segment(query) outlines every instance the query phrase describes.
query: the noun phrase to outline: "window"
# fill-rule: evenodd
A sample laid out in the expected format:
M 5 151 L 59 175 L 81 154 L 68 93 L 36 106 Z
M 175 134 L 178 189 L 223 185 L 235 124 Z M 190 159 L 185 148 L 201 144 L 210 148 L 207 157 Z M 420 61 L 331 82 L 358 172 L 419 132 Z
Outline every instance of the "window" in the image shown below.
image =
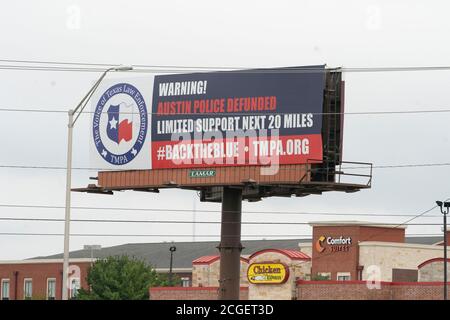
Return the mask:
M 323 273 L 318 273 L 316 279 L 314 280 L 331 280 L 331 273 L 327 272 L 325 273 L 321 272 Z
M 10 298 L 10 283 L 9 279 L 2 279 L 1 284 L 1 299 L 4 300 L 9 300 Z
M 403 269 L 393 268 L 392 271 L 392 281 L 395 282 L 417 282 L 418 280 L 418 270 L 407 269 Z
M 351 274 L 348 272 L 338 272 L 337 275 L 337 280 L 340 281 L 347 281 L 351 280 Z
M 47 299 L 50 300 L 55 300 L 56 296 L 56 279 L 54 278 L 48 278 L 47 281 Z
M 182 286 L 183 287 L 190 287 L 190 278 L 186 277 L 182 277 L 184 278 L 181 278 Z
M 72 299 L 76 298 L 78 294 L 78 290 L 80 289 L 80 279 L 78 278 L 71 278 L 70 282 L 70 286 L 69 290 L 70 298 Z
M 32 279 L 28 278 L 25 278 L 24 281 L 24 299 L 31 299 L 32 297 Z

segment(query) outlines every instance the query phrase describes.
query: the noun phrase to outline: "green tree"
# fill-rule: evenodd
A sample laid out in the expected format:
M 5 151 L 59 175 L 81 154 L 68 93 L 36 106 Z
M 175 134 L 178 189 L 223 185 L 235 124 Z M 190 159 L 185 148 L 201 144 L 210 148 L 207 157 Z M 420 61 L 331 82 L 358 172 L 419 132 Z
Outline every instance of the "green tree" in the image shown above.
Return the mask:
M 141 260 L 125 256 L 114 256 L 104 259 L 96 261 L 90 269 L 88 273 L 87 280 L 90 290 L 79 289 L 77 299 L 84 300 L 145 300 L 149 299 L 149 288 L 153 286 L 158 286 L 160 281 L 156 272 L 153 268 Z
M 314 274 L 311 278 L 312 281 L 323 281 L 330 280 L 330 277 L 325 275 L 317 274 L 315 276 Z
M 168 273 L 163 273 L 165 274 L 158 274 L 158 279 L 157 286 L 162 287 L 180 286 L 181 284 L 181 279 L 178 275 L 174 274 L 172 274 L 172 279 L 170 282 L 170 278 Z

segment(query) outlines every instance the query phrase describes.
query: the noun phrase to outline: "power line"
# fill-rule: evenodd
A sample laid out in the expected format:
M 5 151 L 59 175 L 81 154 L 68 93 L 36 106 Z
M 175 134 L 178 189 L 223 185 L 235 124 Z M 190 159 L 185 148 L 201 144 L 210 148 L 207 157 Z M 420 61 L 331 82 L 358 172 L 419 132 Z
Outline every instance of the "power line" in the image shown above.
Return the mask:
M 108 234 L 86 233 L 71 233 L 70 236 L 81 237 L 165 237 L 169 238 L 176 237 L 192 237 L 192 234 Z M 311 234 L 306 235 L 292 234 L 268 234 L 266 235 L 256 234 L 254 235 L 242 235 L 242 237 L 285 237 L 294 238 L 291 240 L 312 240 Z M 47 233 L 13 232 L 0 232 L 0 236 L 63 236 L 63 233 Z M 420 233 L 416 234 L 409 234 L 405 237 L 412 237 L 410 236 L 419 237 L 442 236 L 442 234 L 429 234 Z M 206 238 L 211 237 L 215 237 L 219 238 L 221 235 L 214 235 L 200 234 L 195 237 L 202 237 Z
M 98 63 L 71 62 L 50 61 L 36 60 L 28 60 L 6 59 L 0 59 L 0 62 L 13 63 L 39 64 L 58 65 L 86 66 L 97 66 L 107 67 L 107 68 L 119 65 L 120 64 Z M 227 70 L 244 69 L 253 68 L 251 67 L 246 67 L 238 66 L 240 67 L 226 66 L 210 66 L 212 67 L 204 66 L 187 66 L 165 65 L 155 65 L 137 64 L 133 64 L 134 67 L 149 68 L 168 68 L 172 69 L 176 68 L 181 69 L 222 69 Z
M 407 164 L 385 165 L 373 165 L 372 168 L 375 169 L 404 168 L 427 167 L 432 167 L 449 166 L 450 164 L 449 162 L 444 162 L 442 163 L 425 163 Z M 65 170 L 68 169 L 64 166 L 42 166 L 20 165 L 4 165 L 0 164 L 0 168 L 21 169 L 38 169 L 61 170 Z M 117 171 L 117 169 L 105 168 L 81 167 L 74 167 L 71 169 L 76 170 L 99 171 Z M 356 166 L 352 167 L 342 167 L 341 170 L 369 169 L 371 167 L 363 166 Z M 289 170 L 298 171 L 298 168 L 288 168 L 279 168 L 279 170 Z M 333 167 L 326 167 L 324 168 L 320 168 L 320 170 L 331 169 L 337 169 Z
M 53 68 L 81 70 L 88 69 L 99 71 L 104 71 L 105 68 L 119 65 L 121 64 L 97 63 L 71 62 L 32 60 L 4 59 L 0 59 L 0 62 L 9 63 L 5 65 L 0 65 L 0 67 L 21 68 Z M 160 65 L 132 64 L 136 68 L 151 69 L 161 72 L 166 71 L 200 71 L 211 70 L 246 71 L 267 71 L 275 68 L 266 69 L 259 67 L 227 66 L 197 66 L 175 65 Z M 446 71 L 450 70 L 450 66 L 442 65 L 444 66 L 398 66 L 376 67 L 351 67 L 331 68 L 331 70 L 338 70 L 344 72 L 392 72 L 415 71 Z M 304 66 L 294 67 L 280 67 L 275 71 L 294 72 L 301 72 L 322 71 L 321 67 L 311 66 L 312 67 Z M 30 64 L 43 65 L 51 65 L 51 67 L 47 66 L 30 66 Z M 27 65 L 11 65 L 11 63 L 24 63 Z M 100 67 L 104 68 L 89 68 L 81 67 L 79 66 Z M 62 66 L 72 66 L 70 67 L 60 67 Z
M 401 214 L 395 213 L 391 214 L 387 213 L 349 213 L 327 212 L 303 212 L 281 211 L 242 211 L 243 214 L 268 214 L 272 215 L 276 214 L 289 215 L 314 215 L 321 216 L 319 215 L 330 216 L 358 216 L 381 217 L 417 217 L 413 214 Z M 194 209 L 158 208 L 135 208 L 113 207 L 100 207 L 78 206 L 72 206 L 72 210 L 92 210 L 115 211 L 126 211 L 134 213 L 143 212 L 154 212 L 177 213 L 192 213 Z M 9 208 L 22 208 L 45 209 L 65 209 L 65 206 L 39 205 L 8 204 L 7 204 L 0 204 L 0 207 Z M 202 213 L 221 213 L 221 210 L 214 210 L 196 209 L 195 212 Z M 430 215 L 426 217 L 442 217 L 439 215 Z
M 6 65 L 0 65 L 0 70 L 19 71 L 37 71 L 56 72 L 54 71 L 63 72 L 93 72 L 97 73 L 105 70 L 102 68 L 84 68 L 78 67 L 80 68 L 62 67 L 50 67 L 28 66 Z M 131 71 L 126 71 L 129 72 Z
M 60 110 L 46 109 L 26 108 L 19 109 L 15 108 L 0 108 L 0 111 L 5 112 L 17 112 L 44 113 L 63 113 L 68 114 L 68 111 Z M 85 113 L 89 112 L 87 111 L 83 112 Z
M 18 63 L 35 64 L 39 64 L 58 65 L 62 65 L 93 66 L 99 66 L 110 67 L 115 66 L 118 64 L 97 63 L 93 63 L 73 62 L 61 62 L 53 61 L 33 60 L 27 60 L 7 59 L 0 59 L 0 62 L 13 63 Z
M 421 217 L 435 209 L 438 206 L 436 205 L 430 208 L 431 209 L 426 210 L 419 214 L 415 216 L 410 219 L 409 219 L 395 227 L 396 228 L 406 225 L 411 225 L 410 222 Z M 435 224 L 438 225 L 443 225 L 441 224 Z
M 71 219 L 70 222 L 97 223 L 133 223 L 168 224 L 236 224 L 236 223 L 244 225 L 310 225 L 309 222 L 276 221 L 252 221 L 232 222 L 210 221 L 175 220 L 136 220 L 114 219 Z M 54 218 L 34 218 L 12 217 L 0 217 L 0 221 L 18 221 L 41 222 L 64 222 L 64 219 Z M 411 226 L 441 226 L 443 223 L 402 223 L 392 228 L 406 225 Z M 392 226 L 396 224 L 395 222 L 389 223 L 370 222 L 370 226 Z
M 175 235 L 167 234 L 102 234 L 80 233 L 73 233 L 69 236 L 82 237 L 164 237 L 168 238 L 179 237 L 184 237 L 191 238 L 193 234 L 173 234 Z M 63 233 L 30 233 L 8 232 L 0 232 L 0 236 L 59 236 L 63 236 Z M 311 235 L 242 235 L 242 237 L 300 237 L 311 238 Z M 196 235 L 196 237 L 209 238 L 220 237 L 220 235 Z
M 337 112 L 333 113 L 329 112 L 308 112 L 308 114 L 317 115 L 380 115 L 423 114 L 445 113 L 449 113 L 450 109 L 420 109 L 418 110 L 409 110 L 391 111 L 387 111 L 345 112 L 341 113 Z M 68 110 L 55 109 L 35 108 L 0 108 L 0 112 L 14 112 L 37 113 L 46 113 L 67 114 Z M 238 115 L 251 115 L 255 114 L 260 115 L 277 115 L 292 114 L 292 112 L 278 112 L 274 113 L 268 112 L 241 112 L 239 113 L 232 113 L 233 116 Z M 214 116 L 230 114 L 225 112 L 224 113 L 216 112 L 211 112 L 209 113 L 190 113 L 176 114 L 185 116 L 188 115 L 216 115 Z M 155 112 L 147 112 L 148 115 L 159 115 L 166 116 L 171 114 L 162 114 Z M 134 112 L 124 112 L 120 114 L 132 114 L 137 115 L 140 113 Z M 92 114 L 96 112 L 87 110 L 81 114 Z

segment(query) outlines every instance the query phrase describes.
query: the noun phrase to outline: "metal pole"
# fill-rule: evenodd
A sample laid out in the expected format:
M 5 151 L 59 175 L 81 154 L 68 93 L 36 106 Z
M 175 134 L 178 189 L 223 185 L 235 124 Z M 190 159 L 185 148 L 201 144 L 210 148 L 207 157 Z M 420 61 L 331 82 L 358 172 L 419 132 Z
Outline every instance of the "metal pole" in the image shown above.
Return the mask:
M 172 274 L 173 258 L 173 252 L 171 249 L 170 254 L 170 262 L 169 277 L 169 286 L 173 285 L 172 284 Z
M 219 300 L 239 300 L 240 282 L 240 258 L 242 249 L 241 238 L 241 217 L 242 195 L 242 189 L 238 188 L 223 187 L 222 206 L 221 240 L 218 248 L 220 252 L 220 263 Z
M 72 157 L 72 138 L 74 125 L 78 118 L 81 114 L 95 91 L 96 90 L 107 73 L 114 70 L 117 71 L 128 71 L 134 68 L 130 66 L 122 66 L 118 67 L 112 67 L 105 70 L 93 86 L 83 98 L 74 110 L 69 110 L 68 115 L 69 115 L 68 128 L 67 164 L 66 171 L 66 194 L 65 217 L 64 242 L 63 274 L 62 295 L 62 300 L 68 300 L 68 283 L 69 255 L 70 222 L 71 191 Z M 74 120 L 74 116 L 78 111 L 78 114 Z
M 193 242 L 197 241 L 196 240 L 196 203 L 194 199 L 193 206 L 193 222 L 192 226 L 193 238 Z
M 444 300 L 447 300 L 448 298 L 447 283 L 447 218 L 448 208 L 445 208 L 447 209 L 443 211 L 444 219 Z
M 62 300 L 68 300 L 68 282 L 69 260 L 69 249 L 70 227 L 70 217 L 71 195 L 72 152 L 72 146 L 73 124 L 73 117 L 74 113 L 73 110 L 69 110 L 68 133 L 67 165 L 66 172 L 66 193 L 65 216 L 64 241 L 63 275 L 62 292 Z
M 170 252 L 170 261 L 169 278 L 169 286 L 172 286 L 173 284 L 173 271 L 172 273 L 173 267 L 173 255 L 176 250 L 176 246 L 174 245 L 173 245 L 169 248 Z

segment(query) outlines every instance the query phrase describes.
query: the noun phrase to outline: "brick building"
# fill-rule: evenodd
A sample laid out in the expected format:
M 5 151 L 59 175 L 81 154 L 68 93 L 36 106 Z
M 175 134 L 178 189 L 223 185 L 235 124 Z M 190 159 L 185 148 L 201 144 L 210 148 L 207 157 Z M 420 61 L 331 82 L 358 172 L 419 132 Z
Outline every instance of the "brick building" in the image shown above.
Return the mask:
M 312 241 L 299 241 L 297 249 L 268 248 L 241 256 L 241 288 L 248 288 L 246 299 L 379 299 L 442 299 L 443 259 L 442 237 L 405 237 L 405 227 L 392 225 L 353 221 L 332 221 L 330 222 L 312 222 L 313 234 Z M 218 285 L 220 264 L 220 256 L 207 256 L 193 260 L 193 287 L 179 290 L 174 294 L 178 297 L 183 295 L 186 299 L 195 298 L 200 292 L 209 299 L 218 298 L 213 294 Z M 262 263 L 263 269 L 281 265 L 285 266 L 287 275 L 282 282 L 266 283 L 250 283 L 250 273 L 243 270 L 246 266 L 248 271 L 254 263 Z M 151 289 L 154 299 L 169 299 L 172 293 L 170 288 Z M 269 273 L 268 277 L 275 276 Z
M 439 298 L 442 284 L 443 264 L 442 237 L 406 237 L 404 228 L 398 226 L 354 221 L 332 221 L 328 222 L 312 222 L 312 239 L 267 240 L 243 241 L 240 278 L 242 299 L 320 299 L 347 297 L 377 299 L 410 297 L 419 299 L 424 297 Z M 71 286 L 76 289 L 69 293 L 74 296 L 78 287 L 87 287 L 86 278 L 89 266 L 93 260 L 110 256 L 127 255 L 139 258 L 149 263 L 160 273 L 169 273 L 170 247 L 174 245 L 178 248 L 174 255 L 172 270 L 182 280 L 179 284 L 180 288 L 151 288 L 151 297 L 165 299 L 177 297 L 194 298 L 215 298 L 219 282 L 220 258 L 217 254 L 217 242 L 180 242 L 176 243 L 149 243 L 129 244 L 100 249 L 94 252 L 86 249 L 70 252 L 72 269 Z M 0 261 L 1 299 L 61 299 L 62 254 L 19 261 Z M 268 284 L 249 280 L 248 271 L 255 264 L 263 274 L 265 269 L 283 271 L 283 281 Z M 381 284 L 377 291 L 372 291 L 366 286 L 372 280 Z M 278 277 L 272 274 L 268 277 Z
M 317 277 L 326 278 L 330 280 L 366 280 L 375 277 L 381 281 L 394 282 L 416 282 L 420 279 L 421 265 L 428 260 L 443 257 L 442 237 L 432 238 L 423 238 L 419 237 L 407 238 L 405 234 L 405 227 L 400 227 L 396 225 L 377 224 L 353 221 L 333 222 L 313 222 L 309 224 L 313 227 L 313 242 L 300 244 L 300 250 L 306 250 L 312 254 L 312 265 L 311 272 L 312 278 Z M 439 281 L 438 278 L 427 277 L 428 281 Z
M 361 281 L 373 278 L 386 282 L 442 281 L 443 259 L 442 237 L 406 237 L 405 228 L 395 225 L 377 224 L 355 221 L 331 221 L 327 222 L 311 222 L 312 229 L 312 240 L 304 241 L 299 241 L 297 248 L 288 250 L 286 252 L 296 252 L 309 257 L 308 263 L 302 265 L 302 274 L 296 277 L 302 280 Z M 207 257 L 201 257 L 194 261 L 193 278 L 199 276 L 197 264 L 202 265 L 202 274 L 208 274 L 208 281 L 202 284 L 204 286 L 217 285 L 220 265 L 219 257 L 215 256 L 211 263 L 207 261 Z M 241 263 L 241 285 L 246 287 L 249 283 L 242 276 L 245 272 L 242 268 L 252 263 L 251 258 L 259 255 L 264 250 L 242 255 L 242 259 L 248 259 L 247 265 Z M 268 248 L 279 254 L 264 258 L 267 261 L 284 261 L 283 249 L 274 247 Z M 197 286 L 201 283 L 193 281 L 193 286 Z M 287 262 L 291 265 L 292 261 Z
M 112 256 L 128 255 L 143 260 L 155 268 L 156 272 L 166 275 L 170 269 L 170 247 L 175 245 L 177 249 L 173 256 L 173 265 L 172 271 L 180 281 L 177 285 L 187 287 L 192 285 L 192 280 L 193 261 L 202 256 L 217 256 L 217 241 L 207 242 L 181 242 L 173 243 L 169 242 L 157 243 L 137 243 L 101 248 L 97 250 L 83 249 L 70 252 L 72 271 L 79 269 L 79 277 L 74 273 L 72 277 L 74 288 L 81 287 L 87 289 L 86 276 L 91 262 L 97 259 Z M 0 299 L 21 300 L 26 298 L 37 299 L 61 299 L 62 285 L 62 254 L 53 255 L 17 261 L 0 261 L 0 295 Z M 243 253 L 249 255 L 254 252 L 268 247 L 287 248 L 293 249 L 298 248 L 299 239 L 291 239 L 287 240 L 267 240 L 243 241 L 244 248 Z M 210 286 L 214 287 L 218 285 L 211 277 L 211 284 L 203 283 L 204 288 Z M 75 295 L 77 290 L 70 290 L 69 296 Z M 205 289 L 208 294 L 216 291 Z M 220 264 L 216 264 L 217 272 Z M 242 272 L 246 272 L 245 267 Z
M 61 259 L 44 259 L 42 260 L 1 261 L 0 262 L 0 278 L 1 283 L 0 298 L 3 300 L 21 300 L 26 299 L 53 300 L 57 300 L 61 299 L 62 293 L 62 271 L 63 263 Z M 86 276 L 92 261 L 91 259 L 71 259 L 69 273 L 69 297 L 75 297 L 79 288 L 87 288 Z

